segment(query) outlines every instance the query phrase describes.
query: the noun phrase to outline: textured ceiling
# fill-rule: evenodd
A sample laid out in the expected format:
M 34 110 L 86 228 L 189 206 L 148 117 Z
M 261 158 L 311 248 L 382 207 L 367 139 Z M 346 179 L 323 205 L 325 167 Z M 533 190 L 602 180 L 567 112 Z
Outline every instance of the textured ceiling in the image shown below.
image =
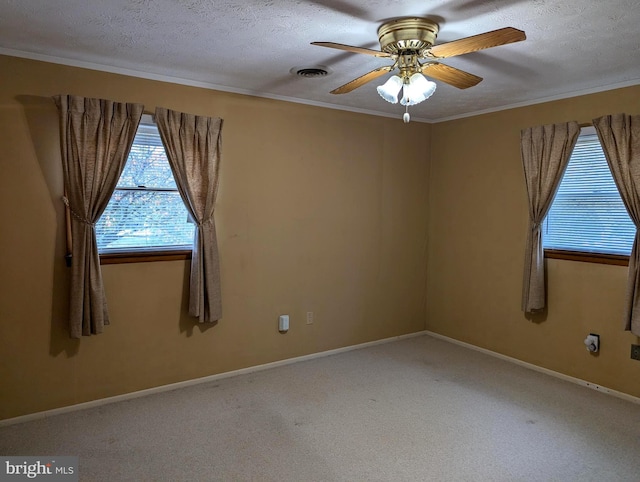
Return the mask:
M 527 40 L 449 59 L 442 62 L 483 77 L 481 84 L 462 91 L 440 82 L 432 98 L 410 109 L 413 119 L 435 121 L 511 106 L 640 83 L 640 0 L 436 0 L 428 1 L 372 0 L 246 0 L 242 1 L 212 0 L 0 0 L 0 53 L 52 61 L 225 90 L 401 117 L 404 107 L 384 102 L 374 90 L 385 78 L 370 83 L 348 94 L 330 95 L 329 91 L 375 68 L 389 64 L 389 60 L 309 45 L 313 41 L 329 41 L 378 49 L 377 28 L 382 22 L 396 17 L 427 16 L 441 24 L 437 44 L 508 26 L 526 31 Z M 332 74 L 321 78 L 303 78 L 290 74 L 291 68 L 319 65 L 329 66 Z

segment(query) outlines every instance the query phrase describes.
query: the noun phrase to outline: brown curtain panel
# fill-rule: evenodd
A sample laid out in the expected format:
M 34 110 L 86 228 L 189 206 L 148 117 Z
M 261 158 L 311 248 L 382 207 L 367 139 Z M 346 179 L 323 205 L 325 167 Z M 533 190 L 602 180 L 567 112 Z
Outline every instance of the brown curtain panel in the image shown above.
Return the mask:
M 640 115 L 631 116 L 624 114 L 617 114 L 602 117 L 592 120 L 603 148 L 605 156 L 622 199 L 631 218 L 637 229 L 640 225 Z M 631 332 L 635 335 L 640 336 L 640 254 L 638 244 L 638 233 L 637 230 L 630 258 L 626 301 L 624 315 L 624 329 Z
M 111 197 L 124 166 L 143 112 L 143 105 L 118 103 L 107 100 L 87 98 L 69 95 L 54 96 L 60 117 L 60 132 L 63 173 L 66 196 L 65 201 L 71 214 L 72 249 L 70 307 L 70 335 L 74 338 L 102 333 L 104 326 L 109 324 L 109 320 L 100 267 L 100 263 L 95 233 L 95 224 L 103 213 Z
M 192 218 L 197 226 L 191 260 L 189 313 L 201 322 L 213 322 L 222 318 L 221 288 L 219 268 L 219 259 L 214 214 L 221 150 L 221 141 L 222 119 L 192 115 L 157 107 L 156 112 L 156 122 L 181 196 Z
M 535 312 L 545 308 L 546 301 L 543 244 L 542 239 L 542 223 L 548 212 L 578 137 L 580 129 L 576 122 L 532 127 L 521 131 L 521 151 L 529 203 L 529 226 L 526 244 L 522 299 L 522 311 L 527 312 Z

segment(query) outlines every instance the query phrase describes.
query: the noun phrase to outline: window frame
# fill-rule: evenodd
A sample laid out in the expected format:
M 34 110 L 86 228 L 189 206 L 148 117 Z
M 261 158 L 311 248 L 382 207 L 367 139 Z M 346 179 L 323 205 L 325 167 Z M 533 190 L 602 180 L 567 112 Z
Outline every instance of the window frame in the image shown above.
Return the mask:
M 553 259 L 575 261 L 609 265 L 624 266 L 629 266 L 630 255 L 604 253 L 550 248 L 543 248 L 544 256 L 545 259 Z M 579 135 L 595 134 L 595 129 L 592 124 L 580 124 L 581 131 Z
M 134 251 L 107 253 L 100 254 L 100 265 L 133 263 L 144 262 L 169 261 L 184 260 L 190 260 L 192 256 L 192 250 L 178 249 L 174 250 L 160 250 L 141 252 L 143 251 Z
M 164 246 L 156 249 L 145 249 L 125 248 L 107 252 L 99 253 L 100 265 L 164 261 L 190 260 L 192 256 L 192 248 L 186 248 L 182 246 L 174 248 Z M 65 258 L 67 266 L 71 266 L 72 260 L 71 254 L 73 241 L 71 227 L 71 215 L 69 206 L 65 205 L 66 237 L 67 252 Z M 137 191 L 169 191 L 173 192 L 178 190 L 162 188 L 139 188 L 116 188 L 120 190 Z M 141 117 L 140 125 L 156 124 L 152 115 L 146 113 Z
M 629 266 L 629 256 L 625 255 L 608 254 L 600 253 L 593 253 L 545 248 L 544 251 L 544 255 L 545 259 L 554 259 L 602 264 L 610 265 L 625 266 Z

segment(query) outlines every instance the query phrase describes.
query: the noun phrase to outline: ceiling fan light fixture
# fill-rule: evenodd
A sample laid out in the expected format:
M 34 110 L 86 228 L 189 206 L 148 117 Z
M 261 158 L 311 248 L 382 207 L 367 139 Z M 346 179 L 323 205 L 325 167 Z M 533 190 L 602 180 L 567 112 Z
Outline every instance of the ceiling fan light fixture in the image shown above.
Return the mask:
M 429 98 L 436 91 L 436 83 L 428 80 L 420 73 L 418 72 L 413 74 L 409 77 L 408 82 L 403 84 L 403 96 L 400 102 L 402 105 L 409 106 L 418 104 Z
M 436 89 L 436 84 L 426 79 L 421 73 L 428 70 L 429 77 L 461 89 L 472 87 L 481 82 L 482 78 L 448 65 L 440 63 L 439 60 L 525 40 L 526 36 L 525 32 L 512 27 L 507 27 L 439 44 L 434 44 L 440 27 L 434 20 L 424 17 L 406 17 L 385 22 L 378 28 L 378 38 L 381 50 L 353 46 L 332 42 L 311 42 L 315 45 L 362 54 L 393 59 L 393 64 L 377 68 L 354 79 L 331 91 L 331 94 L 346 94 L 396 69 L 400 73 L 393 76 L 377 88 L 378 94 L 392 104 L 397 104 L 400 88 L 404 91 L 400 103 L 405 107 L 404 122 L 410 122 L 408 107 L 422 102 L 430 97 Z
M 398 95 L 400 90 L 403 86 L 403 82 L 402 78 L 396 75 L 392 75 L 383 85 L 377 87 L 377 91 L 383 99 L 395 105 L 398 101 Z

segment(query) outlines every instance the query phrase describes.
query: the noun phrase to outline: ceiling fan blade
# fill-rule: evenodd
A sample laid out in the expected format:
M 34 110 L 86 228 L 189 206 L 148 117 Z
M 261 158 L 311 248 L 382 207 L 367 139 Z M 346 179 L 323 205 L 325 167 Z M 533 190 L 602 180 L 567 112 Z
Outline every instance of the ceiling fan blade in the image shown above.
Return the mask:
M 390 57 L 390 54 L 381 51 L 360 47 L 351 46 L 338 43 L 330 42 L 313 42 L 310 44 L 314 45 L 332 48 L 363 54 L 372 55 L 378 57 Z
M 392 70 L 395 66 L 385 66 L 374 70 L 367 73 L 337 88 L 330 92 L 332 94 L 341 94 L 348 93 L 365 84 L 387 73 Z
M 456 56 L 489 48 L 525 40 L 526 36 L 525 32 L 511 27 L 508 27 L 468 37 L 442 44 L 433 46 L 429 51 L 429 55 L 439 58 L 444 58 Z
M 476 85 L 484 79 L 480 77 L 450 66 L 436 62 L 432 62 L 422 66 L 422 73 L 429 77 L 442 81 L 460 89 L 465 89 Z

